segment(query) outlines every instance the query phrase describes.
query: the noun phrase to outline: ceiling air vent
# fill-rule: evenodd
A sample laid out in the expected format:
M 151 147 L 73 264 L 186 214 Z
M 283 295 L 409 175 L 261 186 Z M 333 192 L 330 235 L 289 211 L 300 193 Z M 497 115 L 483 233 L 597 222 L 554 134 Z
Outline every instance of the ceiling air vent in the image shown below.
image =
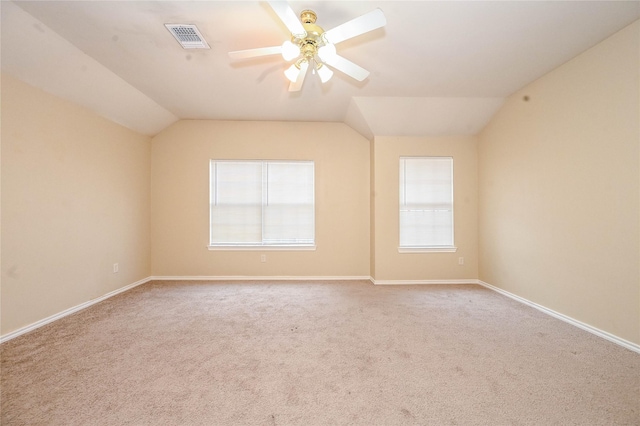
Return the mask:
M 165 26 L 172 34 L 184 49 L 209 49 L 209 46 L 195 25 L 187 24 L 165 24 Z

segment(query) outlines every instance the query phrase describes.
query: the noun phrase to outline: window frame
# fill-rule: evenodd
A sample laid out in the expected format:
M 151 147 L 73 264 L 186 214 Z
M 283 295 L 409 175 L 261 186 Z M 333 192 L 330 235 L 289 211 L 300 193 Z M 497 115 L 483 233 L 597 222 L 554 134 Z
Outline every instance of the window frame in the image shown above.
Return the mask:
M 454 189 L 455 185 L 454 174 L 454 158 L 451 156 L 400 156 L 398 163 L 398 186 L 399 190 L 398 199 L 398 253 L 407 253 L 456 252 L 457 248 L 455 244 L 455 214 Z M 451 245 L 441 245 L 430 244 L 418 245 L 401 245 L 402 215 L 402 201 L 403 189 L 406 188 L 406 182 L 403 187 L 404 180 L 402 174 L 402 161 L 407 159 L 449 159 L 451 162 L 451 202 L 450 206 L 451 212 Z
M 210 159 L 209 164 L 209 238 L 208 249 L 212 251 L 312 251 L 316 250 L 316 219 L 315 176 L 315 161 L 311 160 L 279 160 L 247 159 Z M 261 234 L 262 242 L 250 243 L 241 242 L 235 243 L 213 243 L 212 240 L 212 209 L 214 205 L 213 197 L 214 193 L 212 186 L 213 182 L 214 164 L 223 162 L 234 163 L 257 163 L 261 164 L 263 170 L 260 184 L 262 189 L 262 194 L 261 201 L 259 205 L 261 210 L 262 224 Z M 266 176 L 265 169 L 270 164 L 276 163 L 302 163 L 311 164 L 312 168 L 312 173 L 311 194 L 313 202 L 312 218 L 313 224 L 313 235 L 311 243 L 285 243 L 277 244 L 264 242 L 264 210 L 267 205 L 265 187 L 269 182 L 264 180 Z

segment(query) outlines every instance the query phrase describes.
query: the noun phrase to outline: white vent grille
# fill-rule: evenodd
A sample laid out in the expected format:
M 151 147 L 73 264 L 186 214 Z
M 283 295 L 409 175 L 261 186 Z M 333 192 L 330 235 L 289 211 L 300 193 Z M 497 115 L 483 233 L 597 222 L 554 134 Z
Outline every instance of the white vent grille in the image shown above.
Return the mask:
M 165 24 L 165 26 L 172 34 L 184 49 L 209 49 L 209 46 L 195 25 L 187 24 Z

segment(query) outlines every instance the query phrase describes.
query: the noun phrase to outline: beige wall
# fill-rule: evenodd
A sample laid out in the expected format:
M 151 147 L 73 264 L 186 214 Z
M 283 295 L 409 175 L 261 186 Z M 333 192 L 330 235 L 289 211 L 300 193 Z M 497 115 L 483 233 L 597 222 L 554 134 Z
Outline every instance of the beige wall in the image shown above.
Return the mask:
M 479 179 L 480 279 L 486 282 L 632 342 L 640 344 L 639 144 L 639 54 L 640 24 L 637 22 L 514 94 L 481 134 L 479 148 Z
M 152 139 L 152 270 L 154 276 L 304 276 L 308 277 L 329 276 L 336 277 L 369 276 L 369 141 L 341 123 L 257 122 L 180 121 Z M 314 160 L 316 177 L 316 251 L 211 251 L 207 249 L 209 233 L 209 159 L 285 159 Z M 264 264 L 260 262 L 260 254 L 266 254 L 267 260 Z
M 72 104 L 33 88 L 3 73 L 1 100 L 2 127 L 1 202 L 2 251 L 1 273 L 1 334 L 5 334 L 145 278 L 150 275 L 149 242 L 150 138 L 135 133 Z M 119 263 L 119 273 L 113 274 L 113 263 Z
M 375 267 L 372 271 L 372 276 L 376 281 L 429 280 L 453 280 L 476 279 L 478 270 L 477 241 L 477 143 L 476 137 L 376 137 L 374 141 L 374 166 L 375 170 L 374 193 L 375 219 L 374 230 L 374 249 Z M 452 156 L 454 161 L 454 243 L 458 249 L 456 253 L 399 253 L 399 156 Z M 460 265 L 458 261 L 459 257 L 464 257 L 464 264 Z

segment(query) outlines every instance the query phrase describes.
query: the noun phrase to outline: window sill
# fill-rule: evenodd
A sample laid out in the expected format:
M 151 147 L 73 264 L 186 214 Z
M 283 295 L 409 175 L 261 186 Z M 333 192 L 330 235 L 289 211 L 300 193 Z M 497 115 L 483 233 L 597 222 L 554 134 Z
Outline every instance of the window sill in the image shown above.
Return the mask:
M 207 250 L 214 251 L 316 251 L 316 245 L 270 245 L 272 246 L 264 245 L 209 245 Z
M 458 247 L 452 246 L 442 246 L 440 247 L 399 247 L 398 250 L 399 253 L 432 253 L 443 252 L 456 252 Z

